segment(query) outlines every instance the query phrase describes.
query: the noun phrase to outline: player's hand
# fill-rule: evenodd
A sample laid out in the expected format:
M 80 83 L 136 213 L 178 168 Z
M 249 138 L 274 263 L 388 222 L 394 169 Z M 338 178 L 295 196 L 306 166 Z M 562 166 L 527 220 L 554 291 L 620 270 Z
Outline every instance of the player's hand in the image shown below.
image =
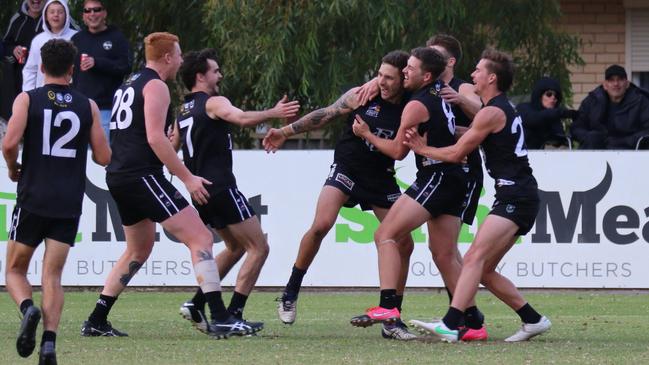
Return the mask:
M 213 183 L 197 175 L 192 175 L 185 184 L 186 188 L 190 194 L 192 200 L 196 202 L 200 205 L 203 205 L 207 203 L 209 198 L 209 194 L 204 185 L 210 185 Z
M 439 91 L 439 96 L 443 99 L 448 103 L 452 104 L 457 105 L 461 104 L 462 100 L 462 96 L 456 91 L 452 88 L 447 85 Z
M 422 136 L 418 133 L 417 127 L 411 127 L 405 131 L 405 139 L 403 142 L 403 144 L 410 148 L 414 152 L 419 154 L 427 145 L 426 141 L 427 139 L 427 132 Z
M 86 56 L 83 61 L 80 62 L 80 70 L 82 71 L 86 71 L 90 69 L 95 66 L 95 61 L 93 57 L 89 56 Z
M 173 124 L 171 124 L 167 129 L 166 135 L 169 140 L 173 145 L 175 134 L 175 129 Z
M 374 78 L 361 86 L 356 92 L 359 101 L 359 105 L 365 105 L 370 100 L 378 96 L 380 89 L 379 91 L 378 79 Z
M 263 139 L 262 144 L 264 148 L 267 153 L 273 152 L 273 153 L 277 151 L 283 145 L 287 138 L 281 130 L 276 128 L 271 128 Z
M 299 111 L 300 105 L 298 101 L 288 101 L 287 95 L 284 95 L 278 102 L 275 107 L 271 109 L 273 119 L 274 118 L 287 118 L 294 117 L 297 113 Z
M 14 167 L 8 167 L 8 176 L 11 181 L 16 182 L 20 179 L 22 167 L 20 163 L 16 163 Z
M 357 136 L 362 138 L 366 138 L 367 135 L 371 133 L 369 127 L 369 125 L 358 115 L 356 115 L 355 118 L 354 122 L 352 126 L 353 129 L 353 133 Z

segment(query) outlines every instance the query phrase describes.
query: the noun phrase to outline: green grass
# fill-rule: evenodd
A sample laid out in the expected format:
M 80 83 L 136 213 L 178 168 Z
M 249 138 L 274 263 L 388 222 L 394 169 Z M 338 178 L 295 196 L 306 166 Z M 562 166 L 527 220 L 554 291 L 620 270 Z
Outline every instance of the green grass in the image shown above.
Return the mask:
M 265 321 L 266 326 L 259 336 L 215 341 L 195 330 L 177 314 L 178 306 L 192 295 L 186 292 L 127 292 L 117 301 L 110 319 L 116 327 L 129 333 L 128 338 L 83 338 L 79 336 L 80 325 L 93 307 L 97 296 L 96 292 L 71 292 L 66 295 L 66 302 L 57 341 L 58 358 L 61 364 L 369 364 L 546 364 L 642 364 L 649 363 L 649 295 L 640 293 L 552 292 L 526 294 L 527 299 L 554 323 L 549 333 L 526 343 L 508 344 L 501 341 L 519 328 L 518 317 L 490 294 L 479 293 L 478 304 L 487 317 L 487 324 L 491 338 L 487 343 L 443 344 L 432 340 L 405 343 L 381 339 L 379 326 L 363 329 L 350 326 L 348 320 L 377 302 L 377 293 L 306 292 L 300 297 L 297 322 L 292 326 L 280 325 L 275 312 L 275 293 L 252 293 L 245 314 L 248 319 Z M 38 348 L 29 360 L 20 359 L 15 350 L 15 335 L 19 326 L 17 310 L 7 293 L 0 293 L 0 364 L 23 364 L 36 362 Z M 445 314 L 447 297 L 436 290 L 431 292 L 417 292 L 406 295 L 403 319 L 427 319 Z

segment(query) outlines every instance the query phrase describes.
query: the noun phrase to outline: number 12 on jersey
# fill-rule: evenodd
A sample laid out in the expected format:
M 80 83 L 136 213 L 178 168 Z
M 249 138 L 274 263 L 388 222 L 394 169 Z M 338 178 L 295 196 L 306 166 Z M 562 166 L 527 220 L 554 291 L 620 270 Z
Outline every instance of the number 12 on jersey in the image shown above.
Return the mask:
M 63 146 L 74 139 L 80 131 L 80 118 L 72 111 L 64 111 L 57 113 L 53 122 L 52 119 L 52 109 L 44 109 L 42 152 L 43 155 L 48 155 L 57 157 L 72 158 L 76 158 L 76 149 L 70 148 L 64 148 Z M 67 133 L 66 133 L 55 141 L 53 146 L 50 145 L 51 133 L 52 126 L 59 128 L 61 127 L 64 120 L 70 121 L 71 126 Z

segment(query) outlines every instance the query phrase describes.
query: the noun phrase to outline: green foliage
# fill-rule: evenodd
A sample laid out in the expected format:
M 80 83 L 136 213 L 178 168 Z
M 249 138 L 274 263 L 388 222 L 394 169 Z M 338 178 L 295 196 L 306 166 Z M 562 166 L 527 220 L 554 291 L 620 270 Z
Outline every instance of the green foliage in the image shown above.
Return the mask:
M 270 1 L 262 0 L 228 1 L 210 0 L 205 5 L 206 42 L 219 49 L 226 74 L 223 87 L 225 94 L 232 98 L 235 104 L 248 108 L 267 106 L 286 93 L 301 100 L 306 111 L 330 104 L 347 88 L 362 83 L 372 77 L 382 55 L 393 49 L 407 50 L 424 44 L 429 37 L 439 32 L 453 34 L 463 43 L 464 55 L 457 69 L 458 76 L 468 79 L 483 49 L 489 45 L 513 53 L 519 69 L 511 95 L 528 93 L 533 83 L 543 75 L 550 75 L 559 79 L 568 97 L 571 95 L 567 65 L 582 62 L 578 54 L 579 43 L 575 37 L 557 31 L 555 26 L 560 16 L 558 2 L 525 0 L 508 2 L 505 7 L 501 1 L 492 0 L 477 2 L 469 0 L 428 2 L 405 0 L 364 1 L 359 0 L 303 1 Z
M 561 15 L 558 1 L 513 0 L 505 3 L 497 0 L 448 0 L 428 1 L 406 0 L 329 0 L 325 1 L 289 0 L 141 0 L 137 1 L 105 0 L 109 20 L 125 33 L 134 47 L 137 67 L 143 62 L 142 39 L 146 34 L 156 31 L 167 31 L 180 35 L 182 50 L 215 47 L 220 53 L 220 64 L 225 74 L 222 89 L 234 104 L 248 110 L 270 107 L 284 94 L 301 101 L 304 112 L 330 104 L 349 87 L 361 84 L 373 76 L 383 54 L 395 49 L 407 50 L 425 44 L 427 39 L 439 32 L 455 35 L 463 44 L 464 56 L 457 68 L 458 77 L 468 79 L 484 47 L 491 46 L 513 53 L 518 69 L 511 95 L 528 95 L 533 83 L 542 76 L 548 75 L 559 79 L 569 101 L 571 94 L 567 65 L 583 63 L 578 54 L 579 43 L 577 37 L 557 31 L 556 25 Z M 0 18 L 5 25 L 20 1 L 7 0 Z M 73 17 L 81 24 L 82 0 L 70 0 Z M 246 132 L 239 131 L 237 141 L 250 145 Z M 183 93 L 178 87 L 176 93 Z

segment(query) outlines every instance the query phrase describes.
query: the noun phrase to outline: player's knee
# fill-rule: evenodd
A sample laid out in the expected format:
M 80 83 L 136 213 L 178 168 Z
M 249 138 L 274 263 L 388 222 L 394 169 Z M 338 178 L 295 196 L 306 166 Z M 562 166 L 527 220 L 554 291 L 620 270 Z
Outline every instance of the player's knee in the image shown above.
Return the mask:
M 310 232 L 316 239 L 321 240 L 327 235 L 333 225 L 333 223 L 325 222 L 317 222 L 311 227 Z

